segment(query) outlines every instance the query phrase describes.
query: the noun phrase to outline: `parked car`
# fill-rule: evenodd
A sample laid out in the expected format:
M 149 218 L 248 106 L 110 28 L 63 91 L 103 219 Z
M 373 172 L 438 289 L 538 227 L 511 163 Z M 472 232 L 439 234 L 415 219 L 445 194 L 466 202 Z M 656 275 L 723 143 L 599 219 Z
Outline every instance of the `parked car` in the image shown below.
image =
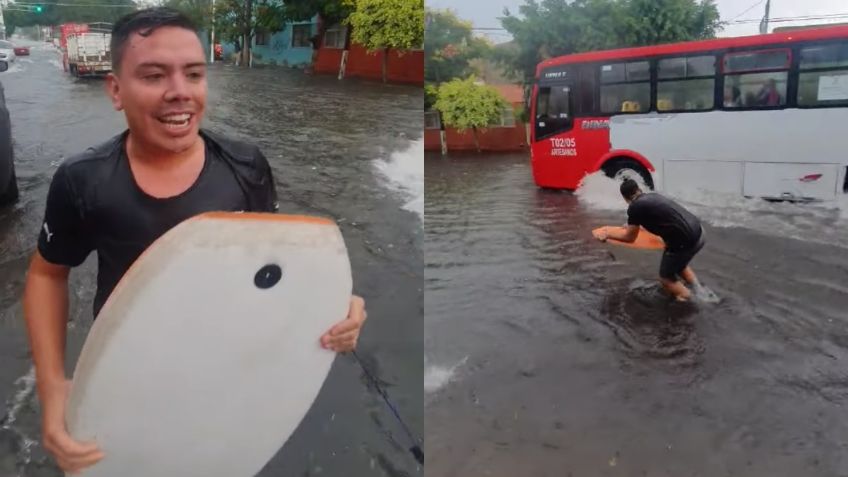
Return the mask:
M 13 50 L 15 55 L 18 56 L 29 56 L 30 54 L 30 49 L 28 46 L 24 46 L 16 45 L 18 46 L 14 46 Z
M 0 40 L 0 61 L 13 62 L 15 61 L 16 55 L 14 51 L 14 46 L 11 42 L 4 40 Z
M 14 165 L 14 158 L 11 133 L 11 125 L 9 112 L 6 106 L 4 89 L 0 82 L 0 206 L 8 205 L 16 201 L 19 195 Z M 0 60 L 0 73 L 8 70 L 9 66 L 8 62 Z

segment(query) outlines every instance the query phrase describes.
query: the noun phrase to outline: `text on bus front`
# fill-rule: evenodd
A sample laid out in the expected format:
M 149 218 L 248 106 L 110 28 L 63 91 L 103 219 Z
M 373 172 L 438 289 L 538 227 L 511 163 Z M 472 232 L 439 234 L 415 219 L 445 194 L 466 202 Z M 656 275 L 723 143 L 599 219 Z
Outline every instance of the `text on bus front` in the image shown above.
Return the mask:
M 551 156 L 575 156 L 577 155 L 575 138 L 550 138 L 551 144 Z

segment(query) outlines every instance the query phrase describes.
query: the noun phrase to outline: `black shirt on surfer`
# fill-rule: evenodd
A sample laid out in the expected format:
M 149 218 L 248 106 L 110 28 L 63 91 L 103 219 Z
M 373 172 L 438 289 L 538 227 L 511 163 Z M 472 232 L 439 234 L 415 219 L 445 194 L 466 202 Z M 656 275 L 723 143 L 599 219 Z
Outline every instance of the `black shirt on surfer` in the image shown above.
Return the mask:
M 705 244 L 704 231 L 700 220 L 681 205 L 669 198 L 655 192 L 643 193 L 636 182 L 628 178 L 619 186 L 622 196 L 628 204 L 628 226 L 623 232 L 604 230 L 595 235 L 601 242 L 610 239 L 631 243 L 635 241 L 639 234 L 641 228 L 662 238 L 666 246 L 661 262 L 659 272 L 661 285 L 679 301 L 687 301 L 692 294 L 682 281 L 692 286 L 699 286 L 697 278 L 689 263 Z
M 121 278 L 142 252 L 160 236 L 187 218 L 208 211 L 231 211 L 274 212 L 277 208 L 277 198 L 270 166 L 258 148 L 201 129 L 205 152 L 202 167 L 196 181 L 186 190 L 171 197 L 153 197 L 139 187 L 131 171 L 125 150 L 128 131 L 63 162 L 56 171 L 48 193 L 44 222 L 39 236 L 38 251 L 50 263 L 71 267 L 80 266 L 91 252 L 96 252 L 98 259 L 97 288 L 93 306 L 95 317 Z M 260 179 L 251 183 L 251 175 Z
M 628 216 L 628 225 L 640 225 L 653 234 L 661 237 L 665 243 L 668 250 L 677 251 L 691 248 L 696 245 L 701 236 L 702 228 L 700 220 L 693 214 L 676 202 L 656 192 L 644 193 L 638 192 L 630 202 L 627 212 Z

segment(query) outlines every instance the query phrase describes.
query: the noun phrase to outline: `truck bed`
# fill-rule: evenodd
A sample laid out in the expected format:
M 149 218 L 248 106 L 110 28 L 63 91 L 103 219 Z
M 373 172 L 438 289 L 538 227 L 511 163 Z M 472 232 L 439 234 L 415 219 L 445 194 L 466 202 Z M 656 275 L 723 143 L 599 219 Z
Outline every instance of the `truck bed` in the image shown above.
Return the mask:
M 111 34 L 107 33 L 86 32 L 72 34 L 67 37 L 67 52 L 69 71 L 76 76 L 103 75 L 111 71 L 111 55 L 110 48 Z

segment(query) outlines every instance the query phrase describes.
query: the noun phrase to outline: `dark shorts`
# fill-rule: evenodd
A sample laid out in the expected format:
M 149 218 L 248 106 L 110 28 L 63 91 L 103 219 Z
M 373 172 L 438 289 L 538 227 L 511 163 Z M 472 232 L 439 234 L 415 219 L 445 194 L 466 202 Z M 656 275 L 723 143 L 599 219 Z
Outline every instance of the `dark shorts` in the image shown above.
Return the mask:
M 660 277 L 671 280 L 677 280 L 678 275 L 685 269 L 696 254 L 702 249 L 705 244 L 704 230 L 702 229 L 700 237 L 696 245 L 690 248 L 677 251 L 672 251 L 666 250 L 663 254 L 660 266 Z

